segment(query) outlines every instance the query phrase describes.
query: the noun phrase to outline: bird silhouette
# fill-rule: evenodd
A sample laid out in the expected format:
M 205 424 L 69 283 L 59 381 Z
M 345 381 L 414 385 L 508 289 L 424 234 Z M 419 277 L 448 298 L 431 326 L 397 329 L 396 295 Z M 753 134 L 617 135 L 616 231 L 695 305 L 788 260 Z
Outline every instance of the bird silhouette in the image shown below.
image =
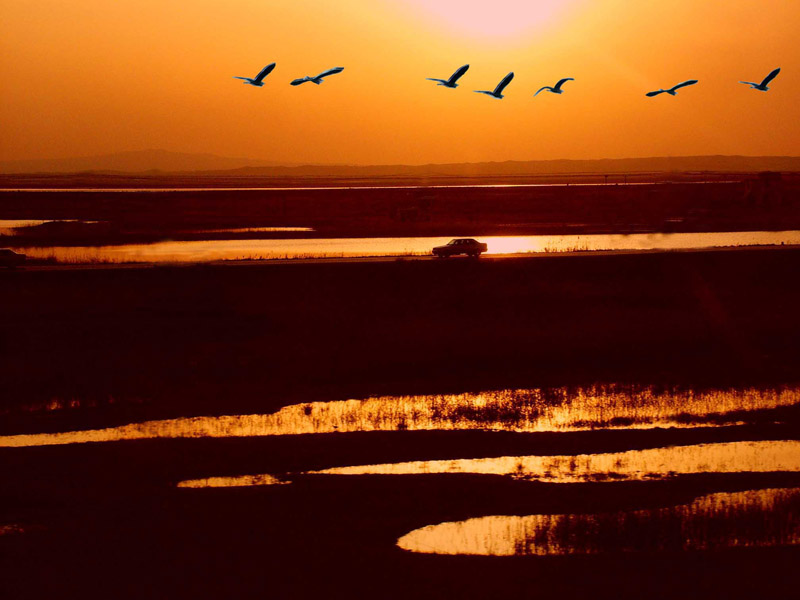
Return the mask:
M 514 73 L 510 71 L 500 82 L 493 91 L 476 90 L 475 93 L 480 93 L 491 96 L 497 99 L 501 99 L 504 97 L 502 92 L 505 88 L 511 81 L 514 77 Z
M 776 68 L 765 77 L 761 83 L 748 82 L 744 81 L 740 81 L 740 83 L 750 85 L 752 89 L 753 89 L 765 92 L 769 90 L 768 84 L 779 74 L 781 70 L 780 68 Z
M 256 77 L 252 78 L 247 77 L 233 76 L 237 79 L 244 80 L 244 84 L 260 87 L 264 85 L 263 79 L 273 71 L 277 63 L 271 63 L 266 66 L 258 73 Z
M 691 79 L 678 84 L 668 89 L 662 89 L 646 93 L 646 96 L 653 97 L 663 93 L 666 93 L 675 97 L 677 90 L 687 86 L 693 85 L 698 83 L 698 80 Z
M 438 85 L 450 88 L 454 88 L 458 87 L 457 81 L 464 75 L 469 68 L 469 64 L 463 66 L 458 69 L 446 80 L 434 78 L 425 78 L 428 80 L 438 82 Z
M 534 95 L 535 98 L 538 94 L 545 90 L 555 94 L 563 94 L 562 86 L 568 81 L 574 81 L 574 78 L 564 78 L 557 82 L 555 86 L 545 86 L 539 89 Z
M 323 82 L 323 78 L 332 75 L 342 72 L 344 69 L 344 67 L 335 67 L 322 72 L 322 73 L 312 77 L 310 76 L 301 77 L 303 78 L 294 79 L 291 83 L 292 86 L 297 86 L 307 82 L 311 82 L 317 85 L 321 84 Z

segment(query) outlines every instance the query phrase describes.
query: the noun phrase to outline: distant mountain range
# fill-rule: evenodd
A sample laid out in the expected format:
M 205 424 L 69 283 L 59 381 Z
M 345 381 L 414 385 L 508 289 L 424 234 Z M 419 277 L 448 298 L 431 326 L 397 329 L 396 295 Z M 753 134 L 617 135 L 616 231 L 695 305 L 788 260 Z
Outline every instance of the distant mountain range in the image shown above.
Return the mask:
M 171 152 L 162 150 L 143 150 L 88 157 L 10 161 L 0 162 L 0 174 L 43 173 L 118 173 L 122 174 L 145 173 L 200 173 L 233 177 L 326 178 L 374 178 L 397 177 L 405 178 L 511 176 L 534 175 L 674 172 L 730 172 L 787 171 L 800 172 L 800 157 L 778 156 L 703 156 L 584 160 L 552 160 L 408 165 L 280 165 L 257 159 L 223 157 L 211 154 L 195 154 Z

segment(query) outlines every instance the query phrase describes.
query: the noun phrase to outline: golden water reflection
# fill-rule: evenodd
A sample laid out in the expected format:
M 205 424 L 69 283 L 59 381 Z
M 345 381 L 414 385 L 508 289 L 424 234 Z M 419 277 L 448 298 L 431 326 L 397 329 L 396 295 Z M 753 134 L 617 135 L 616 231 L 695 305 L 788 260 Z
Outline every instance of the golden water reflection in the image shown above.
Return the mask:
M 48 220 L 34 219 L 0 219 L 0 235 L 6 235 L 11 236 L 20 234 L 20 230 L 30 227 L 35 227 L 47 224 L 82 223 L 83 224 L 96 224 L 100 221 L 90 221 L 78 219 L 52 219 Z
M 177 485 L 177 487 L 184 488 L 213 488 L 244 487 L 274 485 L 281 485 L 291 483 L 268 474 L 261 474 L 257 475 L 248 475 L 229 477 L 214 477 L 181 481 Z
M 536 556 L 612 552 L 706 550 L 734 547 L 762 547 L 796 545 L 800 543 L 800 488 L 786 489 L 767 489 L 733 493 L 717 493 L 701 497 L 691 503 L 667 508 L 594 514 L 545 514 L 525 516 L 492 516 L 433 525 L 412 531 L 398 540 L 398 546 L 406 550 L 422 553 L 498 556 Z
M 106 429 L 40 434 L 0 436 L 0 447 L 16 447 L 159 438 L 268 436 L 344 432 L 425 430 L 481 430 L 523 432 L 554 432 L 611 429 L 685 428 L 745 424 L 748 412 L 792 406 L 800 403 L 800 389 L 792 387 L 762 389 L 756 388 L 698 391 L 692 390 L 664 390 L 648 387 L 609 385 L 574 388 L 507 390 L 445 395 L 389 396 L 326 402 L 314 402 L 287 406 L 274 413 L 183 418 L 135 423 Z
M 517 479 L 541 481 L 553 483 L 574 483 L 604 481 L 622 481 L 666 479 L 682 475 L 708 473 L 776 472 L 800 472 L 800 441 L 788 440 L 784 441 L 755 441 L 701 444 L 594 454 L 541 456 L 510 456 L 486 458 L 420 461 L 339 467 L 310 472 L 310 474 L 341 475 L 376 475 L 459 474 L 502 475 Z
M 800 441 L 790 440 L 702 444 L 594 454 L 539 456 L 510 456 L 486 458 L 420 461 L 339 467 L 302 473 L 302 475 L 408 475 L 431 474 L 465 474 L 510 476 L 514 479 L 564 484 L 568 483 L 664 480 L 683 475 L 711 473 L 777 472 L 800 472 Z M 237 487 L 284 484 L 289 482 L 267 474 L 232 477 L 216 477 L 180 482 L 177 487 Z
M 450 241 L 451 237 L 405 237 L 401 238 L 327 238 L 183 241 L 166 241 L 157 243 L 104 246 L 79 246 L 24 247 L 19 250 L 32 258 L 51 259 L 66 263 L 100 262 L 115 263 L 201 262 L 227 260 L 261 260 L 270 259 L 364 257 L 430 255 L 433 247 L 443 245 Z M 748 232 L 712 232 L 626 234 L 511 236 L 484 236 L 479 239 L 488 245 L 488 254 L 498 255 L 507 254 L 586 251 L 629 251 L 695 249 L 738 246 L 800 245 L 800 231 L 752 231 Z

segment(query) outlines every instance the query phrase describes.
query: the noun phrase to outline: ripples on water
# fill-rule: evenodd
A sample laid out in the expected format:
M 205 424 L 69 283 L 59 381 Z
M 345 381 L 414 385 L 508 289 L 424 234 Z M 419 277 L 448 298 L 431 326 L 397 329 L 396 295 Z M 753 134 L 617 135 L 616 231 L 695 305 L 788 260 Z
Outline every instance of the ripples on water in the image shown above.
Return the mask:
M 594 514 L 544 514 L 525 516 L 492 516 L 428 526 L 411 532 L 398 540 L 398 546 L 406 550 L 421 553 L 499 556 L 586 554 L 609 552 L 711 550 L 730 547 L 761 547 L 795 545 L 800 544 L 800 488 L 786 489 L 767 489 L 733 493 L 718 493 L 701 497 L 691 503 L 667 508 Z
M 40 434 L 0 436 L 0 447 L 15 447 L 158 438 L 269 436 L 342 432 L 427 430 L 484 430 L 522 432 L 549 432 L 603 429 L 646 429 L 660 427 L 686 428 L 742 424 L 748 412 L 798 405 L 800 401 L 800 389 L 794 388 L 695 391 L 689 390 L 662 391 L 647 387 L 597 386 L 584 388 L 509 390 L 449 395 L 390 396 L 354 400 L 306 403 L 287 406 L 274 413 L 183 418 L 135 423 L 107 429 Z

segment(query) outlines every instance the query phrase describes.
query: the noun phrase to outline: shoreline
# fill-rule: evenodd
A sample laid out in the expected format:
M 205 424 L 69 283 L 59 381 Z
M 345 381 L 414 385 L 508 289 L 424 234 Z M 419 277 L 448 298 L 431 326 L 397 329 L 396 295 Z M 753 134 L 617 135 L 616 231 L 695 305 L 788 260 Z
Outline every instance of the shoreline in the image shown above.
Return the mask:
M 376 256 L 271 258 L 267 259 L 232 259 L 190 262 L 117 262 L 34 264 L 28 263 L 13 270 L 18 271 L 43 272 L 57 270 L 70 270 L 127 269 L 179 268 L 263 266 L 312 264 L 317 265 L 329 265 L 349 263 L 381 263 L 429 261 L 451 263 L 476 260 L 461 256 L 442 260 L 430 254 L 402 254 L 398 255 Z M 761 252 L 770 251 L 775 252 L 800 250 L 800 245 L 793 244 L 785 245 L 761 245 L 727 246 L 703 248 L 652 249 L 630 250 L 580 250 L 541 252 L 531 252 L 504 254 L 484 254 L 478 260 L 485 262 L 527 259 L 589 258 L 594 257 L 626 256 L 731 252 Z

